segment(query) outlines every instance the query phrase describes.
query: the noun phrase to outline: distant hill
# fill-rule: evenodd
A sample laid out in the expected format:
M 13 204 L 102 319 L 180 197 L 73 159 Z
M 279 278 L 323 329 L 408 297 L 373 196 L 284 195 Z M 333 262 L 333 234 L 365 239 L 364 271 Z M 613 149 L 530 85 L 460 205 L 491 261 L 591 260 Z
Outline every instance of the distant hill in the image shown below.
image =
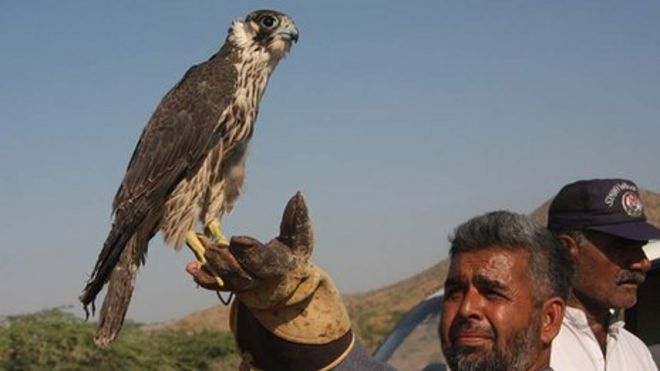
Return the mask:
M 190 332 L 201 332 L 207 330 L 226 331 L 230 331 L 229 324 L 229 307 L 219 303 L 211 307 L 198 311 L 193 312 L 180 319 L 170 321 L 156 324 L 149 325 L 147 329 L 157 329 L 180 330 Z M 208 293 L 213 294 L 213 292 Z
M 441 288 L 447 273 L 448 261 L 442 260 L 431 267 L 411 277 L 381 288 L 362 293 L 345 295 L 344 298 L 356 332 L 370 350 L 374 349 L 401 317 L 405 313 L 425 297 Z M 210 308 L 193 313 L 179 320 L 164 324 L 165 328 L 184 329 L 195 331 L 201 331 L 206 329 L 219 330 L 228 330 L 228 307 L 219 304 Z M 645 206 L 645 212 L 650 222 L 660 228 L 660 194 L 641 189 L 640 194 Z M 541 224 L 546 224 L 550 199 L 533 211 L 530 216 Z
M 374 350 L 383 338 L 405 313 L 423 299 L 442 287 L 449 267 L 449 262 L 445 259 L 418 274 L 385 287 L 359 294 L 347 295 L 344 298 L 356 332 L 360 338 L 370 350 Z

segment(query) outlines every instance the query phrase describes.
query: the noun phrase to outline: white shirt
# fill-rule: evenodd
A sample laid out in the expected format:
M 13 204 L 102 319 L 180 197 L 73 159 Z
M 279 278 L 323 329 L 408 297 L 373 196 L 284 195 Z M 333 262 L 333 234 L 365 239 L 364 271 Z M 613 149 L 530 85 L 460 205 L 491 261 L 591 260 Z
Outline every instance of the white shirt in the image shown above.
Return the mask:
M 604 357 L 598 342 L 588 324 L 585 313 L 581 309 L 567 307 L 559 334 L 552 342 L 550 366 L 556 371 L 648 371 L 657 371 L 658 369 L 647 346 L 637 337 L 625 329 L 623 321 L 617 321 L 609 325 L 606 343 L 606 357 Z

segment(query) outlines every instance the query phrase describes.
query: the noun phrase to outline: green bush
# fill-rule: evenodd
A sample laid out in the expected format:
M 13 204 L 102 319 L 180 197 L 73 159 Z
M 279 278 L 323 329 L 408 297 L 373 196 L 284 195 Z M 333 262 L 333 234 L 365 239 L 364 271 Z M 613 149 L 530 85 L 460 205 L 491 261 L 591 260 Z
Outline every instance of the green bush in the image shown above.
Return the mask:
M 212 331 L 188 333 L 182 331 L 164 330 L 144 331 L 139 324 L 126 322 L 118 339 L 109 347 L 100 349 L 93 344 L 95 324 L 87 323 L 60 309 L 53 309 L 37 313 L 10 317 L 0 328 L 0 370 L 93 370 L 97 371 L 110 370 L 207 370 L 216 369 L 235 352 L 232 334 Z

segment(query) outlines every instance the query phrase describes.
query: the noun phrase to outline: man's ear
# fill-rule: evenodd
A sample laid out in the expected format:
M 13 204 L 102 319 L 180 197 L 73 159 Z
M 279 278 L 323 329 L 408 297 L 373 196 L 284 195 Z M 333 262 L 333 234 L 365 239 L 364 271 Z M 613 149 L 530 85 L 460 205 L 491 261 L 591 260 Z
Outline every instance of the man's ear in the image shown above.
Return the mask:
M 579 246 L 578 242 L 571 236 L 568 234 L 560 234 L 557 238 L 564 247 L 568 249 L 569 253 L 574 261 L 577 261 L 577 259 L 579 252 L 578 246 Z
M 562 322 L 566 305 L 563 299 L 559 297 L 552 297 L 544 302 L 541 309 L 541 330 L 540 338 L 542 343 L 549 345 L 559 332 Z

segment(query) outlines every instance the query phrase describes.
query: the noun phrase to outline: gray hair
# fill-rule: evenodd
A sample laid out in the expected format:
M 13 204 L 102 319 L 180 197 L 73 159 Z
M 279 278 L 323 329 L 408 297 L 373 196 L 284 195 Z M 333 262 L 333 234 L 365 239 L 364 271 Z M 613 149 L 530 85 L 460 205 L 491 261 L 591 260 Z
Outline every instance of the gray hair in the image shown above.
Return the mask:
M 544 227 L 534 222 L 527 216 L 507 211 L 494 211 L 471 219 L 456 228 L 453 235 L 449 238 L 451 245 L 449 254 L 452 259 L 458 253 L 482 250 L 494 246 L 509 249 L 519 249 L 529 252 L 529 273 L 535 288 L 535 300 L 541 301 L 553 296 L 558 296 L 567 301 L 574 271 L 574 264 L 566 248 Z

